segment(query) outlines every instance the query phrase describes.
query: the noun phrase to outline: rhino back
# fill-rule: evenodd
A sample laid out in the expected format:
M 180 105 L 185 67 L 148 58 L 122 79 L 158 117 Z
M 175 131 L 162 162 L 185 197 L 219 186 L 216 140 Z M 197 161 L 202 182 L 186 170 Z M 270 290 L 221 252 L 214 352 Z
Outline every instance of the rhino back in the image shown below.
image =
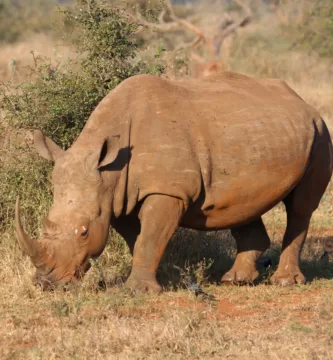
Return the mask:
M 237 81 L 227 78 L 216 81 L 196 82 L 168 82 L 161 79 L 152 81 L 136 97 L 136 103 L 131 105 L 132 121 L 131 143 L 133 150 L 129 175 L 129 185 L 138 187 L 139 199 L 151 193 L 164 193 L 182 198 L 187 204 L 196 201 L 202 192 L 202 184 L 205 191 L 205 199 L 201 207 L 210 207 L 218 201 L 224 204 L 235 201 L 235 191 L 241 202 L 257 200 L 273 187 L 277 196 L 281 196 L 297 183 L 305 170 L 314 137 L 314 128 L 313 121 L 318 115 L 297 96 L 282 86 L 262 84 L 254 79 L 248 78 Z
M 233 73 L 224 73 L 221 77 L 198 81 L 169 81 L 151 76 L 136 76 L 125 81 L 109 94 L 90 121 L 90 126 L 103 132 L 122 131 L 124 123 L 131 122 L 130 133 L 131 158 L 127 173 L 127 198 L 129 205 L 126 210 L 130 212 L 137 202 L 150 194 L 160 193 L 182 198 L 186 206 L 199 202 L 201 211 L 211 211 L 212 208 L 230 211 L 247 213 L 246 207 L 249 203 L 259 212 L 276 204 L 295 186 L 305 171 L 314 138 L 314 120 L 320 116 L 282 81 L 263 81 Z

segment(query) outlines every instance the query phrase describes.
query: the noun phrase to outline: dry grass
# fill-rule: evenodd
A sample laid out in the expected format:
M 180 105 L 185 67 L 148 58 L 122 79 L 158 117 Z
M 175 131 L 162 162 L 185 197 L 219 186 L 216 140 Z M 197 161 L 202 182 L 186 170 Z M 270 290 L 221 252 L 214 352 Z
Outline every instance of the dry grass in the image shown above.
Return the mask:
M 126 274 L 130 265 L 130 256 L 123 251 L 122 259 L 115 259 L 111 247 L 102 255 L 99 266 L 94 266 L 81 285 L 73 288 L 68 292 L 43 293 L 32 285 L 33 269 L 28 259 L 22 256 L 11 229 L 0 236 L 0 359 L 209 359 L 333 359 L 333 297 L 333 265 L 327 259 L 319 260 L 326 242 L 331 240 L 333 225 L 333 189 L 331 184 L 313 218 L 306 246 L 303 251 L 302 267 L 310 282 L 306 285 L 293 288 L 281 288 L 265 285 L 273 269 L 261 270 L 260 282 L 256 286 L 226 287 L 204 282 L 204 291 L 213 296 L 216 300 L 206 300 L 202 297 L 196 297 L 188 290 L 168 291 L 159 296 L 138 295 L 133 297 L 119 285 L 113 285 L 118 274 Z M 306 100 L 320 111 L 333 132 L 333 72 L 331 63 L 311 56 L 290 51 L 277 55 L 254 47 L 245 59 L 236 53 L 228 59 L 228 66 L 235 70 L 260 76 L 282 77 Z M 25 65 L 32 64 L 31 49 L 53 59 L 54 63 L 74 54 L 66 47 L 54 49 L 54 43 L 41 34 L 27 42 L 1 48 L 0 69 L 0 81 L 6 81 L 14 75 L 17 82 L 23 80 L 26 75 Z M 206 254 L 203 243 L 212 242 L 215 255 L 220 253 L 220 259 L 211 267 L 211 275 L 217 279 L 227 269 L 235 253 L 234 244 L 228 233 L 217 234 L 217 241 L 211 233 L 203 242 L 201 234 L 188 234 L 180 233 L 181 239 L 174 241 L 172 246 L 179 247 L 179 253 L 186 257 L 186 239 L 194 242 L 198 255 Z M 274 245 L 268 253 L 273 260 L 273 268 L 276 266 L 278 253 L 285 224 L 285 214 L 282 206 L 278 206 L 263 217 Z M 166 259 L 159 274 L 164 283 L 174 280 Z M 102 278 L 109 284 L 106 291 L 99 290 L 98 281 Z M 0 122 L 0 150 L 3 143 L 5 133 Z M 14 72 L 12 59 L 16 59 L 16 68 Z
M 92 271 L 82 284 L 68 292 L 42 293 L 31 285 L 30 278 L 32 271 L 30 264 L 18 254 L 16 245 L 8 245 L 14 240 L 8 237 L 4 255 L 1 260 L 0 313 L 0 359 L 194 359 L 222 359 L 331 359 L 333 350 L 332 339 L 333 303 L 331 295 L 333 283 L 330 279 L 315 279 L 307 285 L 293 288 L 280 288 L 268 286 L 263 283 L 253 287 L 227 287 L 206 284 L 204 291 L 216 298 L 209 300 L 194 296 L 189 290 L 170 291 L 158 296 L 140 295 L 132 296 L 119 286 L 111 287 L 104 292 L 96 290 L 96 268 Z M 315 243 L 320 239 L 314 237 L 305 250 L 305 271 L 315 274 L 327 265 L 318 261 L 322 248 Z M 224 234 L 225 245 L 231 247 L 230 238 Z
M 0 60 L 0 82 L 7 82 L 11 80 L 17 83 L 23 82 L 30 73 L 29 68 L 34 66 L 34 60 L 31 52 L 34 52 L 35 57 L 41 56 L 46 57 L 52 60 L 51 63 L 56 66 L 70 57 L 74 57 L 74 52 L 69 47 L 62 45 L 46 35 L 38 34 L 26 41 L 20 42 L 13 44 L 7 44 L 1 45 L 0 50 L 1 55 Z

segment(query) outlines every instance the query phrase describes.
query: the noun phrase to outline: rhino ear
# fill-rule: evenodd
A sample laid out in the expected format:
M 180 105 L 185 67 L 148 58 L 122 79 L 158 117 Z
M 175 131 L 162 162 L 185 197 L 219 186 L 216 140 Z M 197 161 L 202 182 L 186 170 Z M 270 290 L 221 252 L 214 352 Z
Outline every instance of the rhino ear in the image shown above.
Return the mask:
M 104 141 L 101 149 L 97 167 L 99 169 L 112 163 L 115 161 L 118 155 L 120 148 L 120 137 L 118 134 L 117 136 L 107 137 Z
M 65 151 L 62 149 L 49 138 L 45 136 L 41 130 L 34 130 L 34 141 L 35 147 L 38 153 L 44 158 L 48 160 L 55 161 L 62 155 Z

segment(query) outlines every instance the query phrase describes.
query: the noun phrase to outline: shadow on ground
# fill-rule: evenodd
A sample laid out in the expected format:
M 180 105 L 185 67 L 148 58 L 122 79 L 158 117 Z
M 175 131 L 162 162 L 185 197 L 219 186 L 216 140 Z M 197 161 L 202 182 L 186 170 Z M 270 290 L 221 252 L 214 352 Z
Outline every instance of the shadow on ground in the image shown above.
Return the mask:
M 158 270 L 157 274 L 157 278 L 159 282 L 164 288 L 172 291 L 181 288 L 186 288 L 190 282 L 200 285 L 206 283 L 219 284 L 222 275 L 230 269 L 234 261 L 236 253 L 236 245 L 230 231 L 202 232 L 184 229 L 179 229 L 174 237 L 169 243 Z M 303 249 L 301 259 L 301 268 L 308 282 L 312 282 L 315 278 L 324 279 L 333 279 L 333 238 L 329 237 L 309 236 Z M 280 241 L 274 242 L 261 258 L 270 261 L 258 261 L 258 268 L 260 275 L 253 285 L 265 283 L 269 283 L 270 278 L 277 267 L 281 250 L 281 238 Z M 122 276 L 107 282 L 107 287 L 111 287 L 117 284 L 124 283 L 130 271 L 129 267 L 126 275 Z
M 236 253 L 236 245 L 230 231 L 202 232 L 190 230 L 180 229 L 170 243 L 162 260 L 158 273 L 158 279 L 163 286 L 172 289 L 182 287 L 183 280 L 189 277 L 196 280 L 199 283 L 206 281 L 213 283 L 218 283 L 225 272 L 229 270 L 233 263 Z M 303 249 L 301 259 L 301 269 L 306 277 L 307 281 L 311 282 L 315 279 L 333 279 L 333 238 L 329 237 L 321 237 L 315 236 L 309 236 Z M 281 241 L 273 243 L 262 257 L 270 260 L 257 263 L 260 275 L 254 284 L 267 283 L 277 267 L 281 250 Z

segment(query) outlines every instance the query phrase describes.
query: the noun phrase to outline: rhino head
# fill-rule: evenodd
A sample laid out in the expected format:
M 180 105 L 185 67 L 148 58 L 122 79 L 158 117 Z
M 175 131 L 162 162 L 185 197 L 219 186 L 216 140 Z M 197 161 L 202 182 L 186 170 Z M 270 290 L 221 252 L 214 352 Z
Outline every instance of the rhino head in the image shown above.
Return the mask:
M 112 201 L 117 181 L 116 172 L 102 170 L 114 162 L 118 155 L 119 149 L 119 137 L 102 138 L 91 146 L 91 140 L 88 148 L 84 142 L 77 141 L 77 145 L 65 151 L 48 138 L 46 138 L 41 131 L 37 130 L 34 133 L 35 146 L 38 152 L 42 157 L 55 162 L 52 177 L 52 182 L 54 187 L 53 204 L 51 209 L 43 224 L 43 235 L 41 240 L 35 240 L 26 235 L 20 220 L 19 200 L 17 200 L 15 211 L 15 221 L 17 237 L 22 249 L 31 259 L 36 269 L 35 282 L 45 289 L 50 289 L 54 287 L 76 281 L 81 278 L 90 266 L 89 259 L 98 257 L 106 245 L 112 213 Z

